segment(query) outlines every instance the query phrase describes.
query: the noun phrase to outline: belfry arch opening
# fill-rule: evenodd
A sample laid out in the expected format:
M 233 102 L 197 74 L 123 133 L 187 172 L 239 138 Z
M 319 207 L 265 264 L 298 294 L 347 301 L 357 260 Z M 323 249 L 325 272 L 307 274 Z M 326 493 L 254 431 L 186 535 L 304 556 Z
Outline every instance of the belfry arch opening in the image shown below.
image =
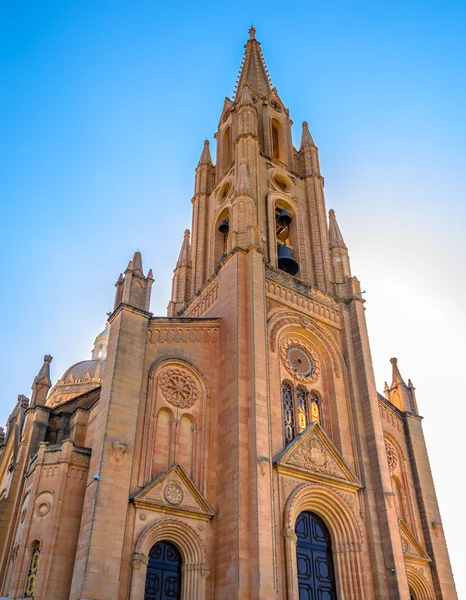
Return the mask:
M 223 133 L 222 138 L 222 154 L 223 170 L 227 169 L 230 165 L 232 161 L 232 154 L 231 131 L 231 127 L 227 126 Z
M 277 119 L 273 118 L 271 121 L 271 129 L 272 151 L 272 157 L 283 162 L 283 131 L 281 122 Z
M 274 213 L 275 223 L 275 236 L 276 258 L 276 263 L 278 267 L 296 276 L 300 269 L 296 216 L 295 212 L 287 202 L 283 201 L 279 201 L 275 203 Z M 280 258 L 284 255 L 289 256 L 291 260 L 295 261 L 296 265 L 289 270 L 281 264 Z
M 228 248 L 228 241 L 230 229 L 230 212 L 228 208 L 224 208 L 218 216 L 215 222 L 214 239 L 214 270 L 220 262 L 223 261 L 227 254 Z

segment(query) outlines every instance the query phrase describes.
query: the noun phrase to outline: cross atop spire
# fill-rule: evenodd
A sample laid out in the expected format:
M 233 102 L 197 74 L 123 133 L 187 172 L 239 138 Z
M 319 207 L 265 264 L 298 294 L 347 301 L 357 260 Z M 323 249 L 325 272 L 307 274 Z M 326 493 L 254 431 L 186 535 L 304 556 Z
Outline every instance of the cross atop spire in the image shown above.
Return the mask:
M 256 30 L 252 25 L 249 31 L 250 38 L 245 46 L 245 54 L 242 63 L 234 96 L 238 96 L 243 86 L 247 83 L 255 93 L 262 97 L 268 95 L 272 90 L 272 85 L 263 56 L 260 43 L 255 39 Z

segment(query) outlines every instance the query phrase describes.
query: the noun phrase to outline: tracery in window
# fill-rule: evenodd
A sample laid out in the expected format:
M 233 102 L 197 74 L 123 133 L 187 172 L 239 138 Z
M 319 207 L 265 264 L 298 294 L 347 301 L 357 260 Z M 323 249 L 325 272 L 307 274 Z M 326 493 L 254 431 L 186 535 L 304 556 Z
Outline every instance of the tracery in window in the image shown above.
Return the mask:
M 283 411 L 284 409 L 284 422 L 285 444 L 289 443 L 293 440 L 295 436 L 294 415 L 293 394 L 291 385 L 285 381 L 282 385 Z
M 300 386 L 297 389 L 297 429 L 299 435 L 306 427 L 308 422 L 307 409 L 307 397 L 308 393 L 306 389 Z
M 36 582 L 37 574 L 38 567 L 40 559 L 40 541 L 33 541 L 31 548 L 31 557 L 30 564 L 27 577 L 25 590 L 24 597 L 29 598 L 33 597 Z
M 321 425 L 321 420 L 320 401 L 319 397 L 317 393 L 313 391 L 310 395 L 310 416 L 311 422 L 317 421 Z
M 293 440 L 295 436 L 301 434 L 310 423 L 317 422 L 322 426 L 321 401 L 319 394 L 315 391 L 309 391 L 301 384 L 295 387 L 289 381 L 282 381 L 282 388 L 283 413 L 284 423 L 285 445 L 289 444 Z

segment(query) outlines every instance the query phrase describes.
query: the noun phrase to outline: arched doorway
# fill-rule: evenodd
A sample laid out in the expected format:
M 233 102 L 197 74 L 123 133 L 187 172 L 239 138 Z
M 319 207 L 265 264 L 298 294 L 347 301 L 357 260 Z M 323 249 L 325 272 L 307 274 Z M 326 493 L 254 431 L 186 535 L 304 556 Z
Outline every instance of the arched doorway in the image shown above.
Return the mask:
M 180 600 L 181 596 L 181 556 L 176 546 L 169 542 L 161 541 L 153 545 L 149 553 L 149 557 L 145 586 L 144 600 Z
M 296 521 L 295 532 L 297 539 L 297 545 L 296 549 L 297 557 L 299 600 L 314 600 L 318 598 L 322 600 L 337 600 L 331 546 L 331 540 L 329 532 L 323 521 L 316 515 L 310 512 L 305 511 L 300 513 Z

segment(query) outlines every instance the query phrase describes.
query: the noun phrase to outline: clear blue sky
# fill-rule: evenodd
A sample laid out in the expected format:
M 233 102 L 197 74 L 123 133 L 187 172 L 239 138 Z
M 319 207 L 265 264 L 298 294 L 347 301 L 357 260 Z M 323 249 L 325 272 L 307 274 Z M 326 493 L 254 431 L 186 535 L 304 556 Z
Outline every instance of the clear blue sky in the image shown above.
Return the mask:
M 255 23 L 272 79 L 295 122 L 295 141 L 299 141 L 300 121 L 307 120 L 320 151 L 328 208 L 334 208 L 350 251 L 353 269 L 367 292 L 367 314 L 378 387 L 390 376 L 389 357 L 398 356 L 402 372 L 416 387 L 460 597 L 466 597 L 463 501 L 449 481 L 460 473 L 454 485 L 464 485 L 463 471 L 447 453 L 459 452 L 463 459 L 465 333 L 466 211 L 464 174 L 466 162 L 466 5 L 465 1 L 307 2 L 181 2 L 78 0 L 36 1 L 0 0 L 0 90 L 1 308 L 2 320 L 0 423 L 4 423 L 18 393 L 28 394 L 45 352 L 54 355 L 53 376 L 56 380 L 70 364 L 87 357 L 113 303 L 114 283 L 137 247 L 142 251 L 144 264 L 154 270 L 152 311 L 163 315 L 169 299 L 172 273 L 185 227 L 190 227 L 194 170 L 205 138 L 212 140 L 225 96 L 232 94 L 250 24 Z

